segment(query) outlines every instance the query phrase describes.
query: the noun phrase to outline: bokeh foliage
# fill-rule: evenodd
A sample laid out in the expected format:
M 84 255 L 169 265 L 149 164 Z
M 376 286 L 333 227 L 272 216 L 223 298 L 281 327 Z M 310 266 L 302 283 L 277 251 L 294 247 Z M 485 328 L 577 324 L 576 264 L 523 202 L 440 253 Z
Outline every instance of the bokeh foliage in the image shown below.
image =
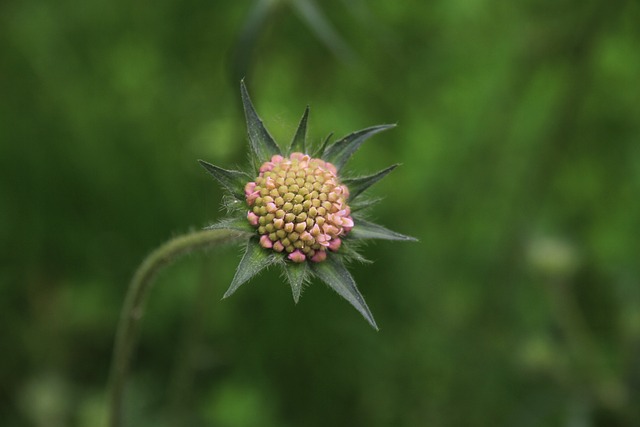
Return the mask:
M 147 310 L 129 392 L 129 425 L 294 426 L 495 426 L 630 426 L 640 424 L 640 79 L 640 7 L 633 1 L 382 1 L 159 1 L 155 2 L 11 0 L 0 5 L 0 236 L 3 244 L 0 273 L 0 418 L 5 426 L 96 426 L 104 414 L 104 391 L 115 324 L 130 275 L 146 253 L 172 235 L 219 219 L 220 190 L 194 161 L 199 157 L 227 167 L 245 163 L 247 147 L 238 89 L 240 75 L 245 75 L 257 108 L 277 141 L 288 144 L 305 104 L 311 104 L 310 137 L 318 139 L 379 123 L 398 122 L 399 128 L 371 139 L 349 166 L 361 173 L 374 172 L 396 161 L 404 164 L 372 191 L 385 199 L 374 211 L 376 221 L 421 239 L 420 244 L 377 243 L 364 251 L 375 263 L 351 268 L 382 330 L 377 334 L 329 289 L 314 283 L 295 307 L 284 281 L 274 273 L 264 275 L 224 302 L 219 301 L 240 255 L 234 248 L 191 257 L 161 275 Z

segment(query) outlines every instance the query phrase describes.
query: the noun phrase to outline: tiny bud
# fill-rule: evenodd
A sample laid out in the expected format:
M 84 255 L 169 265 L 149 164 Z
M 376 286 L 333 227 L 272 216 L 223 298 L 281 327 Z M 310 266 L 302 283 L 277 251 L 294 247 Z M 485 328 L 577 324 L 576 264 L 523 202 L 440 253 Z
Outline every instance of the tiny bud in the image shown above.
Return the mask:
M 336 251 L 340 248 L 341 244 L 341 239 L 339 238 L 334 238 L 329 241 L 329 243 L 328 248 L 333 251 L 335 252 Z
M 342 219 L 342 223 L 343 227 L 348 228 L 350 229 L 354 227 L 354 223 L 351 217 L 345 217 Z
M 282 243 L 278 240 L 273 245 L 273 249 L 278 252 L 282 252 L 284 249 L 284 247 Z
M 288 255 L 288 258 L 292 261 L 297 263 L 301 263 L 305 261 L 306 257 L 300 250 L 296 250 L 294 251 Z
M 262 165 L 261 166 L 259 170 L 262 174 L 263 173 L 270 171 L 274 168 L 274 164 L 271 162 L 267 162 Z
M 256 226 L 258 225 L 259 217 L 253 212 L 249 211 L 247 215 L 247 218 L 250 224 L 254 226 Z
M 325 246 L 329 246 L 329 241 L 331 238 L 332 237 L 327 234 L 319 234 L 316 239 L 317 242 L 321 245 L 327 247 Z
M 275 185 L 274 181 L 271 177 L 267 177 L 265 181 L 265 187 L 270 190 L 271 190 L 275 189 Z
M 269 238 L 268 236 L 264 235 L 260 237 L 260 245 L 265 248 L 271 248 L 273 247 L 273 243 Z
M 318 251 L 311 257 L 311 261 L 316 262 L 321 262 L 325 260 L 327 256 L 326 252 L 324 251 Z

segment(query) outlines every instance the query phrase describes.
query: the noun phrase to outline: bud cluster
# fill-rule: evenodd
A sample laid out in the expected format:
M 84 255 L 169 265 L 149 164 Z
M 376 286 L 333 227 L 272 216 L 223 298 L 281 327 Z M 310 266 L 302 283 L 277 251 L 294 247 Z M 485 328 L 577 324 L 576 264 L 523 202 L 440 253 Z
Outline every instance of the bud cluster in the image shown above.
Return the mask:
M 259 177 L 245 185 L 246 201 L 251 208 L 248 212 L 247 219 L 257 230 L 260 235 L 260 244 L 265 248 L 270 248 L 278 252 L 286 252 L 292 262 L 303 262 L 307 259 L 316 262 L 322 262 L 327 256 L 326 249 L 337 251 L 341 244 L 340 236 L 349 232 L 354 225 L 347 202 L 349 194 L 347 187 L 338 182 L 336 166 L 320 159 L 316 159 L 302 153 L 292 153 L 288 158 L 276 154 L 259 168 Z

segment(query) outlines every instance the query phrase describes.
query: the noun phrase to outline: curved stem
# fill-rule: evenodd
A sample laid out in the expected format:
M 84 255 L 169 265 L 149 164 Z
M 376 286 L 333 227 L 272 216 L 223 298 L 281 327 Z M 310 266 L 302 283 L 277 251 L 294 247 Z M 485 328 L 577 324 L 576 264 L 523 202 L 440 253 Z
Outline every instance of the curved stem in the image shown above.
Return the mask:
M 121 314 L 116 334 L 109 381 L 108 407 L 109 427 L 122 427 L 122 412 L 123 394 L 133 351 L 135 345 L 139 323 L 142 316 L 145 301 L 154 279 L 158 272 L 178 258 L 193 251 L 236 241 L 245 236 L 235 230 L 207 230 L 197 231 L 173 238 L 150 253 L 136 271 L 129 286 Z

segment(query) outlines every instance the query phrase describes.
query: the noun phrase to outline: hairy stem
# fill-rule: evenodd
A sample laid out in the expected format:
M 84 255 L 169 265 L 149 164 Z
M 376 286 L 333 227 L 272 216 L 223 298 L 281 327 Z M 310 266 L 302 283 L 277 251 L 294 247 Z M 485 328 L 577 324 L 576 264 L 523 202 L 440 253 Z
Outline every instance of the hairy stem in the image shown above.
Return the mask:
M 136 271 L 129 286 L 121 314 L 116 334 L 109 381 L 108 407 L 109 415 L 109 427 L 122 427 L 122 410 L 125 384 L 137 336 L 138 327 L 143 313 L 144 304 L 154 279 L 159 271 L 180 257 L 193 251 L 236 241 L 245 236 L 237 231 L 221 229 L 197 231 L 176 237 L 170 240 L 150 253 Z

